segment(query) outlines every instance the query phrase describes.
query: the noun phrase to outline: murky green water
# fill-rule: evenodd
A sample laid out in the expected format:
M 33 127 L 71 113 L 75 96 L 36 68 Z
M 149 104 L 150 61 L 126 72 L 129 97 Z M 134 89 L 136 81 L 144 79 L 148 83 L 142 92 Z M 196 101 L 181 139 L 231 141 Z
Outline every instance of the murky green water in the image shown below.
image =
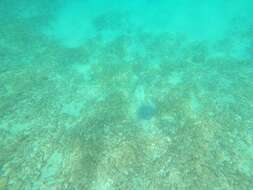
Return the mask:
M 253 6 L 253 2 L 249 0 L 236 1 L 216 0 L 180 0 L 176 1 L 154 0 L 124 1 L 108 0 L 56 0 L 32 1 L 0 0 L 0 190 L 164 190 L 253 190 Z

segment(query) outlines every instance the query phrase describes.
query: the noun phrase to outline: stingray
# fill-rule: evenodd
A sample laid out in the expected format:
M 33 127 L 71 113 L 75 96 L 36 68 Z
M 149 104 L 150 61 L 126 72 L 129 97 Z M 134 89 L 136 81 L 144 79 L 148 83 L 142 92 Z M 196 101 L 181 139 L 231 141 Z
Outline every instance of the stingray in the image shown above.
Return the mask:
M 154 115 L 156 111 L 156 110 L 155 106 L 154 106 L 150 104 L 142 104 L 142 106 L 141 104 L 137 110 L 137 118 L 141 120 L 150 120 Z

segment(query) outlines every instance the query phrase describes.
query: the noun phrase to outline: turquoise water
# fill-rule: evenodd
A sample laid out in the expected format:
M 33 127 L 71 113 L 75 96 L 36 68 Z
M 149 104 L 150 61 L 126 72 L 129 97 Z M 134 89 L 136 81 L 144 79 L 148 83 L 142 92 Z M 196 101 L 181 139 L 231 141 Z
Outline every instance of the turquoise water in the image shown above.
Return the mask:
M 53 0 L 35 1 L 0 0 L 0 190 L 164 190 L 253 190 L 253 16 L 253 0 L 180 0 L 174 1 L 156 0 L 123 1 L 109 0 Z

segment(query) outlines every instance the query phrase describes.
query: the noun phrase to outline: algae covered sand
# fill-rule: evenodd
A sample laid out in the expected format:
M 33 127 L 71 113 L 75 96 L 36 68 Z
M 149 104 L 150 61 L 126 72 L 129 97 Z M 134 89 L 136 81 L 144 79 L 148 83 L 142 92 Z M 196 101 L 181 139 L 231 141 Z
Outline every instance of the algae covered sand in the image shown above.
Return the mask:
M 251 19 L 253 7 L 251 1 L 214 1 L 182 0 L 174 2 L 143 0 L 135 2 L 118 2 L 111 0 L 83 1 L 13 1 L 1 0 L 0 5 L 0 190 L 140 190 L 144 189 L 157 190 L 249 190 L 253 189 L 253 26 Z

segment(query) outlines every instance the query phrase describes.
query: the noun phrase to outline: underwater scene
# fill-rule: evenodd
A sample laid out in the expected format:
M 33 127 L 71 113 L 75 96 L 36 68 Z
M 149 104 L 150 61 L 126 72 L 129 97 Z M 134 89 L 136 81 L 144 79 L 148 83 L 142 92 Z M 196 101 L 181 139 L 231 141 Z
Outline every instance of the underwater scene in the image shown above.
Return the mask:
M 122 0 L 0 0 L 0 190 L 253 190 L 253 0 L 248 0 Z

